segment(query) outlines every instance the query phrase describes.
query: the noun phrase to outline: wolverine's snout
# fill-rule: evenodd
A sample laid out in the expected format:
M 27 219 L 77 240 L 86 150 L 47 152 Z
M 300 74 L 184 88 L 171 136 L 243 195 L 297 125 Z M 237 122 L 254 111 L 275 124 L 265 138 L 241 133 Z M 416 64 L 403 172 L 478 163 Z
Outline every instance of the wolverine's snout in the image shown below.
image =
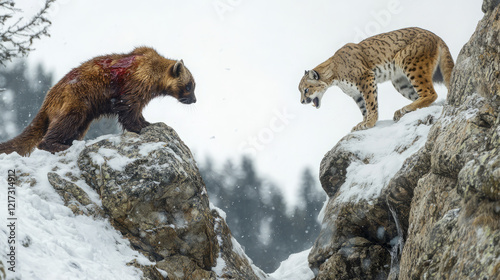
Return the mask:
M 184 104 L 189 104 L 196 103 L 197 100 L 195 95 L 193 94 L 190 95 L 185 97 L 179 98 L 179 101 Z

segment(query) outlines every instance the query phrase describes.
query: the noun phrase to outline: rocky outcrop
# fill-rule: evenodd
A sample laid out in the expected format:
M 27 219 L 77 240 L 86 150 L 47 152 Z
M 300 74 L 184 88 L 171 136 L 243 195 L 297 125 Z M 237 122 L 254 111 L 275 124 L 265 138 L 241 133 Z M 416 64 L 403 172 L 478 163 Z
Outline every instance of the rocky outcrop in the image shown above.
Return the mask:
M 316 279 L 500 279 L 500 32 L 500 10 L 499 1 L 485 0 L 482 7 L 486 15 L 479 23 L 475 33 L 459 54 L 453 74 L 447 102 L 440 117 L 433 116 L 419 123 L 400 128 L 408 131 L 432 124 L 425 143 L 419 144 L 419 150 L 401 162 L 396 174 L 384 174 L 388 180 L 370 183 L 361 178 L 366 175 L 358 167 L 371 165 L 377 156 L 374 148 L 372 154 L 364 152 L 355 145 L 347 144 L 368 145 L 355 138 L 363 138 L 363 132 L 348 135 L 327 154 L 321 163 L 320 180 L 329 198 L 324 214 L 322 230 L 309 256 L 310 267 L 315 271 Z M 384 138 L 370 135 L 373 146 L 396 136 L 388 132 Z M 396 148 L 402 150 L 417 146 L 416 142 Z M 375 163 L 373 175 L 381 172 Z M 378 189 L 375 195 L 368 195 L 374 188 Z M 394 160 L 387 156 L 379 155 L 387 160 Z
M 133 248 L 147 256 L 154 264 L 145 266 L 135 262 L 129 263 L 143 270 L 145 279 L 259 279 L 249 260 L 232 237 L 229 229 L 217 210 L 210 207 L 205 186 L 189 149 L 180 139 L 173 129 L 163 124 L 155 124 L 143 129 L 140 135 L 126 131 L 123 135 L 108 137 L 87 145 L 78 158 L 79 177 L 74 175 L 60 175 L 55 172 L 48 173 L 49 181 L 63 198 L 66 204 L 76 214 L 83 214 L 109 218 L 113 226 L 129 239 Z M 86 193 L 75 183 L 82 179 L 99 194 L 102 205 L 98 205 L 90 200 Z
M 431 130 L 426 148 L 420 155 L 429 159 L 426 164 L 427 171 L 415 186 L 409 218 L 408 237 L 401 258 L 400 279 L 500 279 L 500 77 L 500 8 L 497 1 L 484 1 L 483 5 L 484 17 L 479 23 L 473 36 L 460 52 L 452 77 L 447 106 L 444 107 L 443 115 Z
M 433 106 L 403 117 L 398 123 L 386 122 L 379 122 L 376 127 L 369 130 L 352 133 L 343 138 L 334 148 L 325 155 L 320 167 L 320 180 L 325 191 L 330 196 L 324 211 L 322 230 L 309 255 L 310 268 L 317 274 L 316 279 L 387 279 L 393 270 L 397 268 L 397 252 L 402 241 L 401 227 L 397 225 L 401 218 L 396 215 L 392 204 L 388 203 L 388 195 L 391 189 L 389 181 L 401 167 L 406 168 L 412 165 L 405 161 L 408 157 L 416 152 L 425 144 L 426 136 L 432 125 L 441 112 L 442 106 Z

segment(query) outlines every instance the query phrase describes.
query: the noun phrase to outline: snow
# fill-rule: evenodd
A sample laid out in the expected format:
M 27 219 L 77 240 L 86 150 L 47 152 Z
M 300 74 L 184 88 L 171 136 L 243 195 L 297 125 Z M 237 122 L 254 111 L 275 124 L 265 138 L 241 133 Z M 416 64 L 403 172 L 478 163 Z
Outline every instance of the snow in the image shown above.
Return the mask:
M 233 252 L 240 256 L 242 259 L 247 259 L 250 264 L 252 269 L 257 276 L 261 279 L 268 279 L 267 275 L 259 268 L 253 264 L 252 260 L 247 256 L 243 248 L 234 237 L 231 237 L 231 241 L 233 249 Z M 223 270 L 226 266 L 226 262 L 223 259 L 221 253 L 219 253 L 216 266 L 211 269 L 219 276 L 223 275 Z M 215 204 L 210 203 L 209 206 L 211 210 L 216 210 L 221 218 L 225 221 L 226 219 L 226 213 L 222 210 L 214 205 Z M 222 240 L 220 236 L 217 236 L 218 242 L 220 247 L 222 244 Z M 220 224 L 219 218 L 216 219 L 215 227 L 218 227 L 219 222 Z
M 139 149 L 139 153 L 143 156 L 147 156 L 153 151 L 167 146 L 167 143 L 163 142 L 156 142 L 154 143 L 145 143 L 141 145 Z
M 216 261 L 216 266 L 211 269 L 216 273 L 217 276 L 222 276 L 224 273 L 224 268 L 226 267 L 226 263 L 222 257 L 221 253 L 219 251 L 219 255 Z
M 16 170 L 16 191 L 15 195 L 16 205 L 15 213 L 16 221 L 16 273 L 7 271 L 7 279 L 83 279 L 139 279 L 143 273 L 138 269 L 125 264 L 135 259 L 138 263 L 146 265 L 152 264 L 146 257 L 131 248 L 128 240 L 112 227 L 109 221 L 105 219 L 96 219 L 82 215 L 75 215 L 64 205 L 62 200 L 48 181 L 47 172 L 55 172 L 64 177 L 67 174 L 79 175 L 75 160 L 86 144 L 81 141 L 75 141 L 73 145 L 67 152 L 54 155 L 44 151 L 35 150 L 30 157 L 21 157 L 16 153 L 8 155 L 0 154 L 0 185 L 4 191 L 0 192 L 0 201 L 7 202 L 8 170 Z M 4 225 L 0 229 L 0 253 L 5 257 L 8 251 L 7 242 L 10 231 Z M 82 181 L 75 182 L 89 195 L 90 199 L 101 204 L 98 194 Z M 7 224 L 7 206 L 2 202 L 5 207 L 0 213 L 0 219 L 3 225 Z M 34 180 L 28 182 L 23 174 L 29 174 Z M 4 263 L 8 270 L 10 264 Z
M 224 273 L 224 268 L 226 267 L 226 263 L 222 257 L 222 255 L 221 250 L 218 255 L 218 257 L 216 261 L 216 266 L 211 269 L 216 273 L 217 276 L 222 276 Z M 215 219 L 215 227 L 214 229 L 216 232 L 222 219 L 226 220 L 226 213 L 222 210 L 218 208 L 210 202 L 209 206 L 211 210 L 216 210 L 218 213 L 221 218 L 218 218 Z M 223 247 L 223 241 L 221 236 L 217 235 L 217 239 L 219 247 Z
M 309 280 L 315 277 L 312 271 L 309 267 L 309 262 L 308 264 L 307 258 L 311 249 L 309 249 L 302 252 L 295 254 L 290 255 L 288 259 L 282 262 L 279 268 L 273 273 L 269 275 L 269 280 Z
M 465 101 L 459 107 L 455 107 L 449 106 L 448 109 L 448 114 L 444 115 L 440 120 L 443 126 L 447 126 L 454 122 L 459 122 L 468 121 L 477 116 L 477 114 L 482 106 L 482 104 L 486 102 L 486 100 L 476 92 L 474 92 L 468 96 Z
M 373 128 L 353 133 L 354 138 L 341 143 L 343 149 L 355 153 L 359 158 L 364 160 L 353 161 L 347 169 L 346 179 L 345 183 L 341 186 L 337 200 L 344 202 L 358 202 L 362 200 L 370 201 L 379 196 L 382 189 L 402 166 L 405 160 L 424 146 L 427 139 L 427 135 L 431 127 L 427 122 L 430 115 L 436 120 L 440 117 L 442 110 L 442 106 L 435 105 L 406 114 L 399 122 L 387 121 L 379 121 Z
M 44 151 L 35 150 L 30 157 L 21 157 L 17 154 L 0 155 L 0 185 L 8 186 L 8 170 L 16 170 L 17 177 L 16 198 L 16 240 L 17 274 L 8 274 L 7 279 L 13 279 L 17 276 L 22 279 L 139 279 L 142 273 L 139 269 L 125 265 L 134 260 L 143 265 L 152 264 L 146 257 L 130 248 L 129 241 L 111 226 L 108 220 L 73 214 L 64 204 L 62 200 L 48 181 L 47 172 L 55 172 L 63 177 L 79 177 L 79 170 L 76 165 L 76 159 L 85 146 L 104 139 L 111 141 L 120 141 L 117 136 L 102 136 L 92 142 L 75 141 L 70 149 L 65 152 L 54 155 Z M 430 115 L 435 119 L 440 117 L 442 106 L 435 105 L 405 115 L 399 122 L 379 121 L 374 128 L 353 133 L 353 138 L 341 144 L 343 149 L 353 151 L 359 158 L 367 159 L 363 162 L 354 162 L 348 167 L 346 182 L 341 186 L 339 195 L 336 199 L 342 201 L 358 201 L 363 199 L 369 201 L 379 195 L 381 190 L 401 167 L 404 161 L 424 145 L 431 126 L 428 122 Z M 290 255 L 275 272 L 267 275 L 252 263 L 236 239 L 232 236 L 233 251 L 241 257 L 248 259 L 254 271 L 261 279 L 278 280 L 308 280 L 314 277 L 307 260 L 309 250 Z M 92 161 L 98 164 L 106 163 L 115 170 L 123 170 L 131 160 L 110 149 L 102 148 L 92 156 Z M 0 253 L 6 256 L 8 252 L 7 242 L 10 231 L 6 226 L 0 228 Z M 98 194 L 83 181 L 74 182 L 85 191 L 93 202 L 101 205 Z M 163 142 L 140 146 L 140 154 L 147 154 L 160 146 L 169 149 Z M 222 275 L 226 263 L 220 253 L 213 271 L 218 275 Z M 174 227 L 182 227 L 186 224 L 183 216 L 175 216 Z M 210 208 L 217 211 L 223 220 L 227 217 L 224 212 L 210 203 Z M 7 211 L 0 211 L 0 218 L 3 224 L 7 225 Z M 0 193 L 0 201 L 7 201 L 7 192 Z M 29 174 L 34 180 L 28 181 L 21 174 Z M 384 229 L 380 228 L 378 234 L 382 234 Z M 158 270 L 165 276 L 167 272 Z M 219 245 L 223 241 L 218 237 Z M 474 112 L 468 112 L 467 117 Z
M 135 160 L 128 157 L 122 155 L 115 150 L 101 147 L 98 151 L 98 153 L 90 153 L 92 161 L 98 165 L 102 165 L 105 161 L 109 167 L 117 171 L 124 171 L 127 165 Z

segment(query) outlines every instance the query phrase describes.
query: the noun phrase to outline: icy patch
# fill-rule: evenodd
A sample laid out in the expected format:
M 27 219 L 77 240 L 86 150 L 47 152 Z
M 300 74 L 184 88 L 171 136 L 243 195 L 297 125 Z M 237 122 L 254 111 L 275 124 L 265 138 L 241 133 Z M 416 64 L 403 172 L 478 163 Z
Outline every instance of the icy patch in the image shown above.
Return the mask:
M 354 138 L 341 144 L 341 148 L 352 152 L 365 161 L 353 161 L 347 169 L 346 181 L 340 188 L 339 195 L 336 199 L 342 202 L 358 202 L 361 200 L 371 201 L 380 195 L 381 190 L 386 186 L 389 181 L 402 166 L 405 160 L 414 153 L 424 146 L 431 126 L 428 122 L 430 117 L 435 119 L 439 118 L 442 110 L 442 106 L 431 106 L 406 114 L 400 121 L 396 123 L 392 121 L 379 121 L 374 128 L 353 133 Z

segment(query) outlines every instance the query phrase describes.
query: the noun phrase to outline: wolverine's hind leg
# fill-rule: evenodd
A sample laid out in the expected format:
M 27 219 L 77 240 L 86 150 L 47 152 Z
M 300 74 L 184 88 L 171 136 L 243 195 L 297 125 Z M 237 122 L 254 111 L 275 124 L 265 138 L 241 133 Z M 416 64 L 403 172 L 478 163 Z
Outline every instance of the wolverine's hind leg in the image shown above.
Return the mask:
M 437 67 L 438 55 L 436 44 L 427 44 L 416 39 L 415 42 L 399 52 L 395 57 L 395 62 L 397 66 L 401 68 L 408 81 L 418 96 L 413 95 L 411 90 L 404 91 L 403 95 L 407 94 L 409 99 L 414 100 L 412 103 L 395 112 L 394 116 L 394 120 L 397 121 L 404 115 L 409 112 L 414 111 L 419 108 L 423 108 L 428 106 L 437 99 L 437 94 L 434 89 L 432 79 L 435 67 Z M 399 92 L 397 85 L 401 85 L 400 88 L 405 85 L 404 80 L 396 78 L 399 82 L 393 83 Z
M 90 124 L 91 120 L 89 120 L 85 114 L 71 113 L 66 115 L 61 115 L 54 120 L 50 121 L 48 129 L 42 140 L 38 145 L 39 150 L 40 149 L 46 150 L 53 153 L 65 150 L 69 148 L 74 140 L 79 140 L 83 138 Z

